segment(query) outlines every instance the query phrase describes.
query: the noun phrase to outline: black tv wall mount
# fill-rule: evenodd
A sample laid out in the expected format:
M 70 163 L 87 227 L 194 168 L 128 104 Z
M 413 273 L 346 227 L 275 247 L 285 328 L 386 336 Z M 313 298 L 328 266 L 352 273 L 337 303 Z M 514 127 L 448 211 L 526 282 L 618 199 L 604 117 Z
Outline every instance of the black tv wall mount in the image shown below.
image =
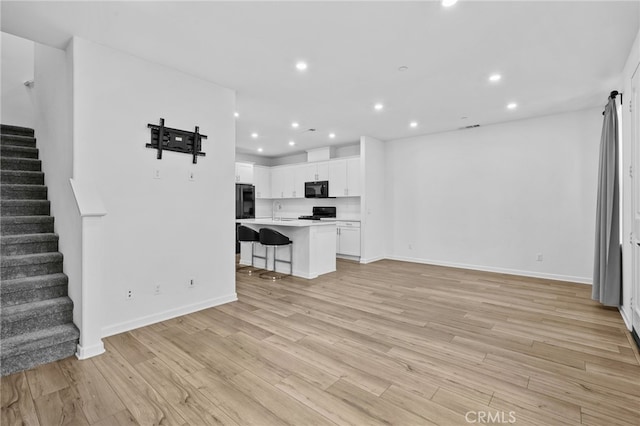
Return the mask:
M 196 126 L 194 132 L 171 128 L 164 126 L 165 120 L 160 117 L 160 125 L 148 124 L 148 126 L 151 130 L 151 142 L 145 145 L 148 148 L 157 149 L 157 159 L 162 159 L 162 153 L 164 150 L 183 153 L 192 154 L 193 162 L 196 165 L 198 156 L 206 156 L 206 153 L 200 151 L 202 138 L 206 140 L 207 136 L 199 133 L 199 126 Z

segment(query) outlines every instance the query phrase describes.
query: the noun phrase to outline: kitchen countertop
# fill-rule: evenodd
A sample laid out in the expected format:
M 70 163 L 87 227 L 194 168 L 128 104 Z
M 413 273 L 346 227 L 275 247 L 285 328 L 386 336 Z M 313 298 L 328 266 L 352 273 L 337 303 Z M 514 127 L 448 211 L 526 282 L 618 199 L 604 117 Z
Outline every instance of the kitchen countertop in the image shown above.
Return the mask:
M 279 226 L 298 227 L 321 226 L 326 226 L 335 225 L 335 220 L 329 221 L 290 219 L 284 218 L 280 219 L 262 218 L 255 219 L 236 219 L 236 223 L 247 224 L 264 225 Z

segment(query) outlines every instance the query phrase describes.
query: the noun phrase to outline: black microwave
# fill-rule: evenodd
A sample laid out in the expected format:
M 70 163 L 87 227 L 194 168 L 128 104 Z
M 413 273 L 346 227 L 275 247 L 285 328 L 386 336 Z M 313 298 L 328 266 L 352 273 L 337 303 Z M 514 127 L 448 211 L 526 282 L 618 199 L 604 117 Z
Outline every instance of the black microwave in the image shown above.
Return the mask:
M 305 198 L 329 198 L 329 181 L 316 181 L 314 182 L 305 182 Z

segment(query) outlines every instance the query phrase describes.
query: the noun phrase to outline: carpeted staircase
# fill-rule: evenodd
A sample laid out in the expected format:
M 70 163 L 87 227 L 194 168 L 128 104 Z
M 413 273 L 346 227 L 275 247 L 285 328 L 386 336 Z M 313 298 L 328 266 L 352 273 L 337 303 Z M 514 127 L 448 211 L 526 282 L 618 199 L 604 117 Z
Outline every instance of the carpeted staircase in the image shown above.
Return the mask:
M 0 129 L 0 228 L 1 270 L 0 293 L 0 370 L 2 376 L 67 357 L 75 354 L 79 333 L 72 321 L 73 302 L 67 297 L 68 278 L 63 272 L 63 256 L 58 250 L 58 237 L 54 232 L 54 218 L 50 216 L 50 207 L 33 130 L 21 127 L 2 125 Z

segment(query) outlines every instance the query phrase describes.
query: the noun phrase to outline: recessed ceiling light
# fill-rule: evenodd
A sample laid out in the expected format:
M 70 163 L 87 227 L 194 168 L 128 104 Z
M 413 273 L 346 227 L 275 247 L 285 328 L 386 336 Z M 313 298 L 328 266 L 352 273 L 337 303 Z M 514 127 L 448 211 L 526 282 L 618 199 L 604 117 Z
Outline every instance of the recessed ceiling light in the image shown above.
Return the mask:
M 457 3 L 457 0 L 442 0 L 441 4 L 445 7 L 449 7 L 452 6 Z
M 496 82 L 500 80 L 501 79 L 501 75 L 499 74 L 494 74 L 489 77 L 489 81 L 494 82 Z
M 296 63 L 296 67 L 299 71 L 303 71 L 306 70 L 308 66 L 306 62 L 300 61 Z
M 461 116 L 460 118 L 461 120 L 465 120 L 469 118 L 466 116 Z
M 259 152 L 263 152 L 263 148 L 258 148 L 257 151 Z
M 412 121 L 411 123 L 410 121 L 410 127 L 414 128 L 418 126 L 418 123 L 416 121 Z
M 329 138 L 334 139 L 336 137 L 335 133 L 330 133 L 329 136 Z
M 295 122 L 292 122 L 291 126 L 294 128 L 298 128 L 299 127 L 299 123 Z
M 517 108 L 517 103 L 509 103 L 507 106 L 507 108 L 512 110 L 516 108 Z
M 385 106 L 381 103 L 377 103 L 374 105 L 374 109 L 378 111 L 382 110 L 384 107 Z
M 254 138 L 258 138 L 259 135 L 258 134 L 254 132 L 254 133 L 251 134 L 251 137 Z
M 401 66 L 397 69 L 402 72 L 404 71 L 407 71 L 409 69 L 408 66 Z
M 238 118 L 239 117 L 239 113 L 238 112 L 234 112 L 234 117 Z
M 289 145 L 292 146 L 296 145 L 295 144 L 295 142 L 293 141 L 289 141 Z

